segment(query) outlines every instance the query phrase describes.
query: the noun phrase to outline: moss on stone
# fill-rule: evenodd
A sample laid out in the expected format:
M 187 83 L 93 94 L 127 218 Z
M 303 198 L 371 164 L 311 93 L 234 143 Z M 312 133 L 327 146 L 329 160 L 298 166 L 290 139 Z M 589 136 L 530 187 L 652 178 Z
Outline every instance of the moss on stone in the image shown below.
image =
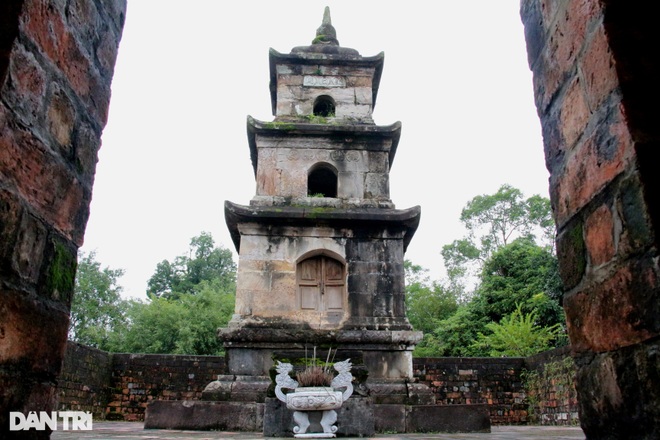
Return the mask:
M 320 44 L 328 42 L 332 40 L 326 36 L 327 35 L 321 34 L 319 35 L 318 35 L 313 39 L 312 44 Z
M 282 130 L 286 131 L 290 131 L 295 129 L 295 125 L 291 123 L 287 122 L 273 121 L 272 122 L 268 122 L 264 123 L 264 128 L 269 129 Z
M 76 255 L 61 242 L 55 242 L 53 246 L 53 256 L 50 265 L 45 285 L 49 294 L 55 299 L 57 299 L 69 305 L 73 294 L 77 263 Z

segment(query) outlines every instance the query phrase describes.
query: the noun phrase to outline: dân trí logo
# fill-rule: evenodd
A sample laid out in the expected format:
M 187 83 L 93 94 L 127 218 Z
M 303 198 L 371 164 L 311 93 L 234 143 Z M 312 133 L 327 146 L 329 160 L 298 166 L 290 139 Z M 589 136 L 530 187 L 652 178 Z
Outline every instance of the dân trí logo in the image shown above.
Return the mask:
M 34 429 L 38 431 L 44 431 L 47 427 L 54 431 L 58 429 L 58 421 L 62 421 L 61 430 L 65 431 L 70 430 L 92 430 L 92 415 L 90 412 L 74 411 L 56 411 L 50 412 L 40 411 L 39 413 L 32 411 L 26 415 L 20 412 L 10 412 L 10 425 L 9 427 L 10 431 L 18 431 Z

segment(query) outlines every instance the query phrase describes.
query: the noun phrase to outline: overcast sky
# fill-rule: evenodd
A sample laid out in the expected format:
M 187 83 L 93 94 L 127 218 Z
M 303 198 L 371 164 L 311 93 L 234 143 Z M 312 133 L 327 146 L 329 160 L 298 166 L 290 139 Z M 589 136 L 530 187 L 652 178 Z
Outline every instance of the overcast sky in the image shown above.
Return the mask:
M 322 19 L 324 6 L 329 5 L 340 45 L 356 49 L 365 57 L 385 51 L 385 62 L 374 118 L 380 126 L 402 121 L 402 136 L 391 171 L 391 199 L 399 209 L 422 205 L 421 223 L 405 257 L 431 270 L 434 279 L 443 276 L 442 246 L 465 235 L 458 218 L 463 207 L 475 195 L 493 193 L 505 182 L 521 189 L 527 197 L 537 193 L 548 197 L 548 174 L 544 165 L 540 125 L 533 102 L 531 73 L 528 67 L 518 0 L 489 0 L 416 2 L 313 0 L 266 2 L 223 2 L 212 0 L 169 0 L 130 0 L 113 82 L 109 121 L 105 129 L 83 251 L 95 250 L 102 265 L 127 271 L 120 281 L 126 296 L 144 298 L 147 282 L 158 262 L 186 253 L 190 239 L 203 231 L 211 232 L 217 244 L 234 250 L 224 221 L 223 204 L 225 200 L 247 205 L 256 191 L 246 134 L 246 116 L 272 121 L 269 88 L 268 49 L 287 53 L 295 46 L 310 44 Z

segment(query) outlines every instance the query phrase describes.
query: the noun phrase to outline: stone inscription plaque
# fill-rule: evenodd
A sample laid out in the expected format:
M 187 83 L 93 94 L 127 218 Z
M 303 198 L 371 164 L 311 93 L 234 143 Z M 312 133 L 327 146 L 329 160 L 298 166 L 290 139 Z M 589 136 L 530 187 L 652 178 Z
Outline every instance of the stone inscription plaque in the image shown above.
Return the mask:
M 303 86 L 310 87 L 346 87 L 346 83 L 344 77 L 332 76 L 312 76 L 306 75 L 303 79 Z

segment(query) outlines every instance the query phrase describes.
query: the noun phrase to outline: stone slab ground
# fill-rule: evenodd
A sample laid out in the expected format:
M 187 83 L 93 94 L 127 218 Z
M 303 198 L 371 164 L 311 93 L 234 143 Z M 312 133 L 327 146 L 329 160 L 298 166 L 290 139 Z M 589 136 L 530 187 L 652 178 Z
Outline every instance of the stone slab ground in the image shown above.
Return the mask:
M 160 430 L 145 430 L 141 422 L 94 422 L 92 431 L 54 431 L 51 436 L 51 440 L 76 440 L 80 439 L 95 440 L 129 439 L 172 440 L 190 439 L 199 440 L 222 439 L 232 439 L 247 440 L 264 438 L 261 433 L 249 432 L 190 431 Z M 538 426 L 494 426 L 491 433 L 439 434 L 383 434 L 372 437 L 378 439 L 413 439 L 422 440 L 426 439 L 483 440 L 540 440 L 544 439 L 563 440 L 586 439 L 580 427 Z

